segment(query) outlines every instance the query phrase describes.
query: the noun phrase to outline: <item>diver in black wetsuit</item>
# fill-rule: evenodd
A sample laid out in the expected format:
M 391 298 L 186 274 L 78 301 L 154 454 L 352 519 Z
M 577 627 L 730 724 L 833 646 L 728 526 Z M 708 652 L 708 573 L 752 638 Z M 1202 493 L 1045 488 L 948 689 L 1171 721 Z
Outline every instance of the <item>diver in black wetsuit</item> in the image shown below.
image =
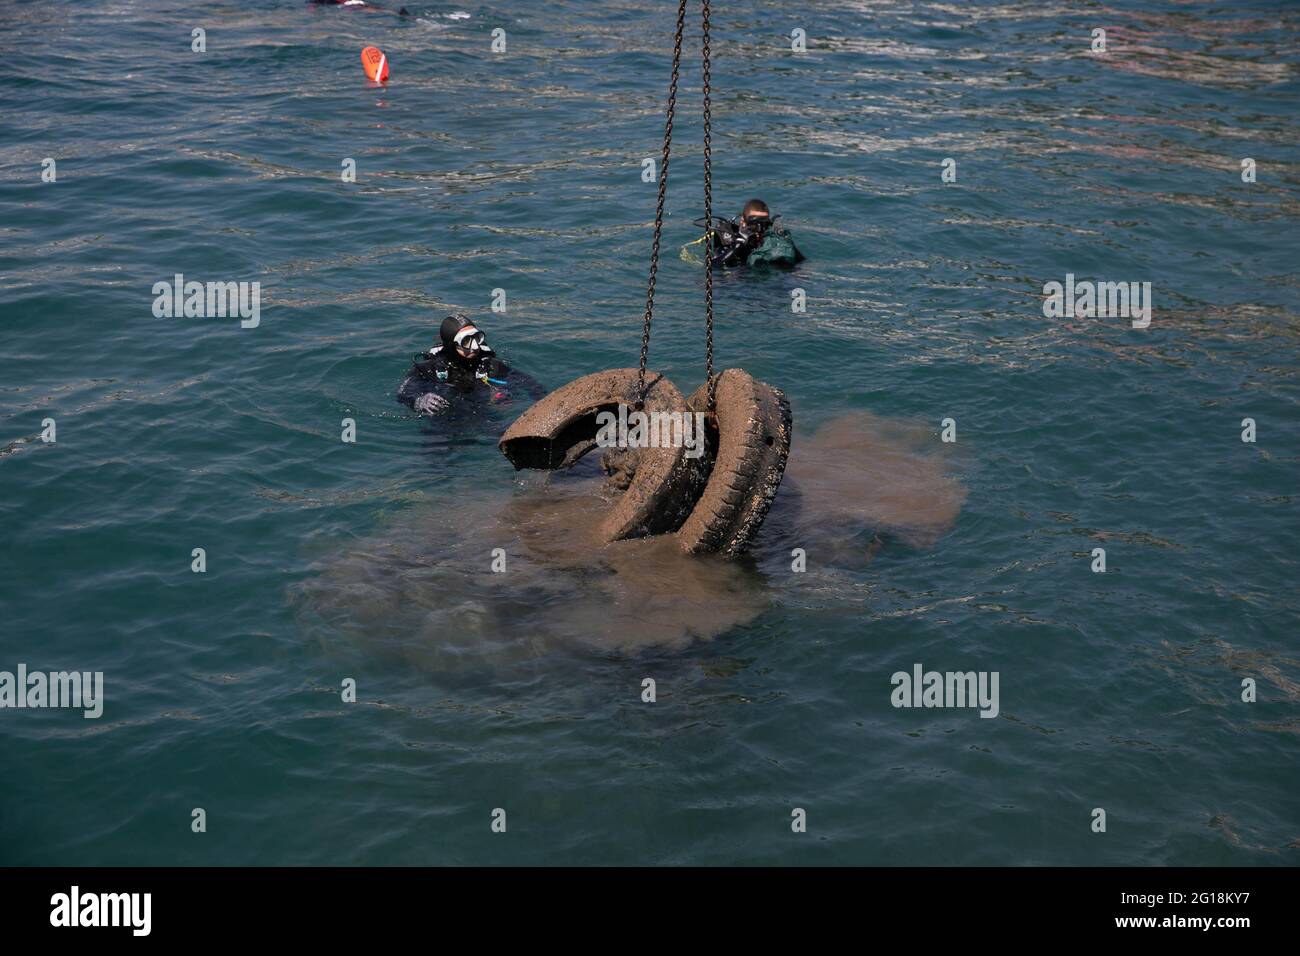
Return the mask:
M 512 401 L 512 391 L 521 390 L 534 400 L 546 393 L 537 381 L 524 374 L 513 370 L 486 345 L 484 334 L 465 316 L 457 314 L 444 319 L 440 328 L 441 344 L 417 355 L 397 393 L 398 400 L 424 415 L 435 416 L 449 411 L 455 406 L 468 402 L 499 404 Z
M 715 267 L 733 267 L 762 262 L 772 265 L 792 266 L 806 259 L 795 245 L 788 231 L 777 225 L 766 203 L 757 198 L 747 202 L 738 218 L 732 221 L 716 216 L 718 224 L 707 233 L 710 263 Z

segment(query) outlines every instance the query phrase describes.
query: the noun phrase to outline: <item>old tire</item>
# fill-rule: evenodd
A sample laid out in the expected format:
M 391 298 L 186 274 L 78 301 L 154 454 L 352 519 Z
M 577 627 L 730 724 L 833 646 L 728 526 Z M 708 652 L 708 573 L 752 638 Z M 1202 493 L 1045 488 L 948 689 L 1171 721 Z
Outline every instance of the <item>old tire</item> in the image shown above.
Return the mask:
M 677 533 L 678 542 L 690 553 L 720 553 L 731 557 L 746 552 L 767 515 L 779 487 L 789 454 L 793 418 L 788 400 L 782 391 L 756 380 L 741 369 L 728 369 L 716 378 L 716 420 L 709 425 L 710 447 L 716 449 L 707 483 L 694 508 Z M 695 391 L 687 402 L 693 412 L 707 410 L 707 383 Z
M 596 446 L 597 416 L 602 410 L 617 413 L 620 403 L 632 408 L 638 400 L 638 369 L 615 369 L 584 376 L 541 398 L 511 425 L 498 443 L 501 450 L 516 468 L 554 469 L 569 467 Z M 610 541 L 675 532 L 687 517 L 704 482 L 706 458 L 687 458 L 685 447 L 635 448 L 636 464 L 630 483 L 597 530 L 603 540 Z M 646 371 L 645 412 L 688 413 L 687 403 L 678 389 L 661 374 Z

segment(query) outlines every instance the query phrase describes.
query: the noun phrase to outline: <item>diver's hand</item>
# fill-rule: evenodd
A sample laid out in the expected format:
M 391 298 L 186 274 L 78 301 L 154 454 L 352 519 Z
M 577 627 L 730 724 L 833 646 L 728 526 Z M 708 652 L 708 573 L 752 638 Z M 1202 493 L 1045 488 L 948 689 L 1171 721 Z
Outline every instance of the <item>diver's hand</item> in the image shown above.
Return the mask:
M 451 405 L 443 396 L 433 393 L 427 393 L 418 397 L 414 404 L 415 410 L 422 414 L 432 415 L 447 410 Z

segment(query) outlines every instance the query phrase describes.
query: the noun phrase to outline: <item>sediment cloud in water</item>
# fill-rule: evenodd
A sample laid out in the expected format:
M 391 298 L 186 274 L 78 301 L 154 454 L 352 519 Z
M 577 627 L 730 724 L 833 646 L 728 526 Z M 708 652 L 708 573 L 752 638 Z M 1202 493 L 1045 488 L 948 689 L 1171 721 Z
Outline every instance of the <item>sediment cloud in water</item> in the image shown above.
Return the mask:
M 670 536 L 602 544 L 595 532 L 612 499 L 592 463 L 567 473 L 529 475 L 514 493 L 458 492 L 455 509 L 434 506 L 407 512 L 375 536 L 317 564 L 318 574 L 294 589 L 301 621 L 328 640 L 338 637 L 430 672 L 507 664 L 563 651 L 635 653 L 648 648 L 673 648 L 716 637 L 757 619 L 788 590 L 791 548 L 804 548 L 810 556 L 810 573 L 829 564 L 848 571 L 864 568 L 880 547 L 930 548 L 953 526 L 966 494 L 932 428 L 857 413 L 830 420 L 801 440 L 797 427 L 785 480 L 750 560 L 685 555 Z M 492 551 L 504 548 L 506 571 L 492 573 Z

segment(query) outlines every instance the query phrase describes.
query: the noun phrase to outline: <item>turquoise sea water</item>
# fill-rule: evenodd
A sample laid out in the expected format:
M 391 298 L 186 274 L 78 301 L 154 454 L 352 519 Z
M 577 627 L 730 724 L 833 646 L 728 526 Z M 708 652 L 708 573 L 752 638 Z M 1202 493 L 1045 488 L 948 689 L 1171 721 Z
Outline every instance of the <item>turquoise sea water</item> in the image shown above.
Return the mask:
M 729 215 L 755 194 L 781 212 L 810 260 L 792 274 L 726 275 L 717 281 L 717 358 L 785 389 L 795 410 L 793 469 L 842 497 L 851 517 L 799 507 L 793 480 L 747 563 L 675 560 L 657 548 L 569 553 L 566 533 L 594 508 L 582 484 L 515 474 L 494 446 L 510 409 L 440 429 L 413 417 L 391 397 L 411 358 L 453 309 L 481 318 L 502 356 L 554 388 L 583 373 L 636 363 L 655 195 L 640 160 L 658 155 L 675 5 L 639 0 L 410 7 L 413 17 L 270 3 L 97 0 L 0 4 L 0 669 L 103 671 L 105 712 L 0 709 L 0 864 L 1295 864 L 1300 843 L 1300 601 L 1297 594 L 1300 13 L 1292 3 L 743 3 L 714 11 L 714 202 Z M 697 12 L 691 7 L 651 361 L 688 392 L 702 380 L 702 275 L 677 255 L 701 209 Z M 891 707 L 891 674 L 924 668 L 999 672 L 1001 713 Z M 1150 328 L 1119 318 L 1045 318 L 1043 285 L 1067 276 L 1153 284 Z M 261 283 L 261 320 L 154 317 L 152 285 L 174 276 Z M 364 80 L 359 49 L 382 47 L 393 72 L 384 90 Z M 488 552 L 500 544 L 515 563 L 493 576 Z M 1108 53 L 1089 51 L 1093 28 L 1107 30 Z M 791 809 L 807 811 L 808 833 L 791 832 Z M 794 547 L 807 550 L 807 572 L 789 570 Z M 357 421 L 357 443 L 340 441 L 342 419 Z M 191 572 L 192 549 L 206 549 L 207 573 Z M 357 703 L 339 699 L 344 678 L 357 680 Z

